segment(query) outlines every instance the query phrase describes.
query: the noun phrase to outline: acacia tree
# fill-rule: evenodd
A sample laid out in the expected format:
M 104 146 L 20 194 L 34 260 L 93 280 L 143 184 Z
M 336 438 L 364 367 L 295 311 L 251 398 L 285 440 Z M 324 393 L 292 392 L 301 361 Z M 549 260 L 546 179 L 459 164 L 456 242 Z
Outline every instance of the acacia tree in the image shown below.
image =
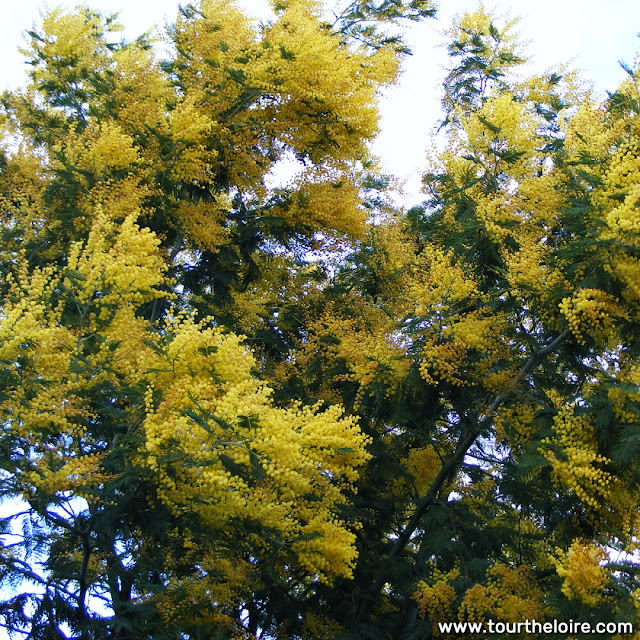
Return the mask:
M 2 495 L 13 499 L 18 512 L 4 518 L 1 575 L 12 586 L 0 608 L 5 629 L 32 637 L 133 638 L 143 637 L 424 638 L 440 637 L 438 621 L 636 620 L 640 590 L 633 556 L 638 534 L 638 218 L 638 71 L 600 105 L 566 72 L 517 80 L 510 71 L 524 60 L 515 39 L 483 10 L 460 17 L 451 30 L 452 67 L 443 87 L 447 146 L 424 175 L 426 202 L 406 212 L 394 210 L 384 197 L 389 181 L 375 173 L 366 145 L 377 132 L 376 91 L 394 79 L 405 46 L 388 25 L 433 14 L 429 2 L 354 2 L 329 19 L 312 1 L 274 3 L 275 20 L 257 27 L 230 3 L 210 1 L 184 8 L 169 33 L 176 55 L 157 65 L 146 37 L 129 44 L 114 42 L 115 21 L 88 10 L 51 13 L 30 39 L 31 83 L 25 91 L 4 95 L 2 116 L 7 142 L 2 158 L 2 307 L 0 341 Z M 284 157 L 300 164 L 299 174 L 288 186 L 269 187 L 269 173 Z
M 293 295 L 317 275 L 298 278 L 300 253 L 361 234 L 366 217 L 358 196 L 368 161 L 367 143 L 377 131 L 376 90 L 394 79 L 402 45 L 379 25 L 433 12 L 427 3 L 350 6 L 330 25 L 314 3 L 296 1 L 274 4 L 275 20 L 257 27 L 231 3 L 206 1 L 183 9 L 168 33 L 176 55 L 157 65 L 147 36 L 130 43 L 115 42 L 116 20 L 86 9 L 51 12 L 30 38 L 31 83 L 25 91 L 3 95 L 2 127 L 7 144 L 2 155 L 2 306 L 0 331 L 2 497 L 13 499 L 14 513 L 3 518 L 2 578 L 10 586 L 0 610 L 7 631 L 32 637 L 221 637 L 258 631 L 252 593 L 350 577 L 354 564 L 357 520 L 340 511 L 349 501 L 358 470 L 369 458 L 366 436 L 340 406 L 275 398 L 264 364 L 266 335 L 276 333 L 276 324 L 259 325 L 263 300 L 251 292 L 257 281 L 275 296 Z M 291 187 L 269 191 L 265 178 L 282 157 L 296 158 L 302 170 Z
M 509 74 L 523 59 L 508 25 L 501 27 L 481 9 L 458 19 L 451 32 L 451 66 L 443 100 L 447 146 L 424 176 L 426 203 L 371 227 L 341 273 L 314 303 L 286 379 L 304 382 L 310 396 L 344 404 L 371 438 L 371 459 L 361 477 L 356 505 L 362 522 L 354 580 L 316 591 L 303 604 L 329 637 L 402 638 L 442 637 L 437 622 L 521 622 L 525 620 L 636 621 L 638 609 L 638 476 L 637 435 L 638 299 L 637 294 L 638 72 L 629 68 L 628 79 L 601 105 L 570 74 L 557 72 L 521 81 Z

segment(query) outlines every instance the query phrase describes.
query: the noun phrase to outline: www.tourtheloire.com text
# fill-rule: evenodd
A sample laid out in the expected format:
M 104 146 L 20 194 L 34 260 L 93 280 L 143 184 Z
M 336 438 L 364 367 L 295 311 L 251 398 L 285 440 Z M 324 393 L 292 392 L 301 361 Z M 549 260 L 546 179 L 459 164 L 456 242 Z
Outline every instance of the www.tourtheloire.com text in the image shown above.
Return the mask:
M 555 620 L 547 622 L 539 622 L 535 620 L 528 620 L 521 622 L 510 623 L 506 622 L 487 621 L 483 623 L 457 622 L 438 622 L 440 634 L 458 633 L 465 634 L 519 634 L 523 633 L 532 634 L 573 634 L 577 633 L 588 634 L 630 634 L 634 631 L 632 623 L 624 622 L 600 622 L 593 624 L 586 622 L 577 622 L 572 620 L 568 622 Z

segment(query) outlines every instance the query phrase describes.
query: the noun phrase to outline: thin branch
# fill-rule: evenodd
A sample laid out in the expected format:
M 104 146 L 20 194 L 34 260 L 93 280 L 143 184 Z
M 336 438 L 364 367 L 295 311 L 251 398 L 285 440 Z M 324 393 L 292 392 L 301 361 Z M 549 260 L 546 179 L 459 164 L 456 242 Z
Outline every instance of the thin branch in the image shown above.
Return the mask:
M 498 394 L 482 417 L 477 420 L 475 428 L 462 435 L 459 440 L 453 455 L 445 462 L 423 498 L 417 501 L 413 514 L 393 544 L 387 557 L 383 562 L 369 592 L 372 597 L 376 598 L 387 580 L 392 560 L 402 552 L 411 539 L 428 509 L 438 501 L 440 492 L 445 484 L 458 469 L 467 453 L 478 437 L 483 427 L 487 424 L 501 404 L 517 385 L 539 362 L 558 348 L 571 333 L 567 328 L 549 344 L 531 355 L 505 391 Z M 364 603 L 358 615 L 361 620 L 366 619 L 368 612 L 368 608 Z

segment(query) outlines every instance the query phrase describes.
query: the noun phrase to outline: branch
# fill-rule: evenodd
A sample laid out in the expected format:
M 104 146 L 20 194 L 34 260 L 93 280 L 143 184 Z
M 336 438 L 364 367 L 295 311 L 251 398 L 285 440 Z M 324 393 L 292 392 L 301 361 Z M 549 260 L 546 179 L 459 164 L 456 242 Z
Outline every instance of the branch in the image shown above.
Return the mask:
M 603 565 L 605 569 L 621 572 L 625 573 L 629 575 L 636 576 L 640 573 L 640 565 L 634 564 L 631 562 L 627 563 L 623 562 L 610 562 Z
M 84 623 L 88 618 L 88 615 L 85 602 L 88 585 L 88 581 L 87 579 L 90 559 L 92 551 L 88 534 L 83 539 L 83 557 L 78 579 L 79 587 L 79 591 L 77 597 L 78 606 L 81 619 Z
M 531 355 L 515 377 L 507 389 L 496 396 L 486 412 L 476 423 L 476 427 L 461 436 L 453 454 L 443 465 L 424 497 L 417 501 L 413 514 L 402 532 L 392 546 L 387 557 L 380 568 L 369 592 L 372 597 L 376 598 L 386 581 L 391 561 L 403 551 L 418 527 L 421 520 L 429 508 L 437 502 L 441 489 L 449 479 L 458 469 L 469 449 L 474 443 L 482 430 L 483 426 L 487 423 L 504 400 L 520 381 L 544 358 L 555 351 L 570 334 L 570 330 L 566 329 L 549 344 Z M 367 614 L 364 604 L 359 613 L 359 617 L 362 621 Z
M 442 487 L 453 473 L 454 473 L 478 435 L 477 433 L 470 431 L 460 439 L 454 453 L 442 466 L 438 474 L 424 497 L 417 501 L 413 515 L 393 545 L 387 557 L 384 561 L 370 590 L 371 596 L 376 597 L 387 580 L 388 570 L 392 560 L 402 552 L 408 543 L 428 508 L 435 503 Z M 363 605 L 360 612 L 360 619 L 367 613 Z
M 487 411 L 479 421 L 478 425 L 483 425 L 490 419 L 506 397 L 512 392 L 517 384 L 545 357 L 554 351 L 570 334 L 570 329 L 565 329 L 562 333 L 555 338 L 550 344 L 536 352 L 534 352 L 520 370 L 506 390 L 497 395 Z
M 45 590 L 52 588 L 62 593 L 72 599 L 77 599 L 77 594 L 64 588 L 60 584 L 56 584 L 51 578 L 45 578 L 34 572 L 32 567 L 26 562 L 17 558 L 8 559 L 4 564 L 10 570 L 21 576 L 23 579 L 45 588 Z M 35 595 L 42 595 L 40 594 L 32 594 Z

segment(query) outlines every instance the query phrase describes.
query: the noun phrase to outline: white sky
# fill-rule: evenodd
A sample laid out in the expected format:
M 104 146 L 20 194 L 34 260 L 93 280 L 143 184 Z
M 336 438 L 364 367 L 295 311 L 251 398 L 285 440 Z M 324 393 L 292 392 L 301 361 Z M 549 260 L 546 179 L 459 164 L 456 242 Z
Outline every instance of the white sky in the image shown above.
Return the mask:
M 527 52 L 532 58 L 533 70 L 541 71 L 567 61 L 582 71 L 585 79 L 593 82 L 596 90 L 603 95 L 606 90 L 614 90 L 624 75 L 618 64 L 619 59 L 632 64 L 640 47 L 640 3 L 636 0 L 609 0 L 606 4 L 599 0 L 539 0 L 535 2 L 486 0 L 485 5 L 498 13 L 521 17 L 519 29 L 528 45 Z M 406 188 L 412 202 L 419 198 L 419 178 L 425 167 L 425 150 L 429 145 L 435 122 L 439 119 L 440 87 L 446 62 L 444 30 L 449 26 L 454 15 L 477 7 L 478 0 L 440 0 L 439 18 L 411 26 L 408 37 L 415 54 L 404 65 L 405 71 L 398 85 L 387 91 L 382 104 L 381 133 L 373 148 L 382 159 L 386 170 L 406 181 Z M 62 0 L 46 3 L 41 0 L 7 0 L 0 29 L 0 58 L 3 62 L 0 77 L 0 89 L 19 87 L 26 79 L 24 61 L 16 49 L 22 44 L 24 31 L 38 23 L 40 12 L 47 7 L 79 5 L 78 0 Z M 178 0 L 91 0 L 86 3 L 105 12 L 118 12 L 127 38 L 131 38 L 155 26 L 162 27 L 176 15 Z M 266 0 L 239 0 L 253 16 L 265 16 Z

